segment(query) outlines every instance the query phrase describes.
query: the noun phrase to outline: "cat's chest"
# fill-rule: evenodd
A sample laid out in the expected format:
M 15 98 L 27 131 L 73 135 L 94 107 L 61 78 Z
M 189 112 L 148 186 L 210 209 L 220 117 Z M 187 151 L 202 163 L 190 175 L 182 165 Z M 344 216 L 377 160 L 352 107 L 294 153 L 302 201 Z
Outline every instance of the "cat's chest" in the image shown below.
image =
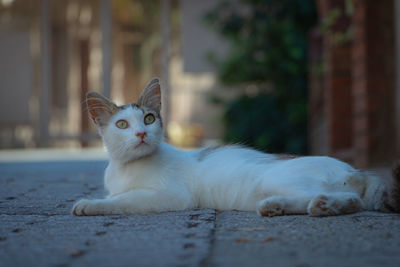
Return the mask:
M 107 168 L 105 174 L 105 185 L 106 189 L 110 192 L 110 195 L 114 195 L 129 191 L 133 189 L 145 188 L 150 189 L 154 189 L 160 186 L 160 179 L 159 179 L 162 175 L 162 170 L 144 165 L 133 165 L 123 166 L 111 164 Z

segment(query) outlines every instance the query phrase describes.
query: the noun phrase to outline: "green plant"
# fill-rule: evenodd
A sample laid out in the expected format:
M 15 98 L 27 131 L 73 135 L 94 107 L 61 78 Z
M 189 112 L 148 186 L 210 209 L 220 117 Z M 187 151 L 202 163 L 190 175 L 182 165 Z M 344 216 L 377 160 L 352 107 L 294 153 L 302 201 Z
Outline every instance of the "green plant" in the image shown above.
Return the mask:
M 206 21 L 229 41 L 231 48 L 226 58 L 221 60 L 214 55 L 210 57 L 217 66 L 219 80 L 225 85 L 245 88 L 250 85 L 257 88 L 258 94 L 251 97 L 244 94 L 233 102 L 227 103 L 224 119 L 226 129 L 225 140 L 229 142 L 243 142 L 258 149 L 274 152 L 306 153 L 307 119 L 307 82 L 308 74 L 307 65 L 308 33 L 310 28 L 315 24 L 316 20 L 314 1 L 310 0 L 243 0 L 222 2 L 211 12 L 207 14 Z
M 335 28 L 335 24 L 336 25 L 340 19 L 341 20 L 345 19 L 350 20 L 353 15 L 354 11 L 354 5 L 353 0 L 346 0 L 344 10 L 342 10 L 339 8 L 335 8 L 329 11 L 329 12 L 321 22 L 320 29 L 323 34 L 327 36 L 331 36 L 334 45 L 340 45 L 345 44 L 352 41 L 354 36 L 354 28 L 350 25 L 346 27 L 341 29 Z

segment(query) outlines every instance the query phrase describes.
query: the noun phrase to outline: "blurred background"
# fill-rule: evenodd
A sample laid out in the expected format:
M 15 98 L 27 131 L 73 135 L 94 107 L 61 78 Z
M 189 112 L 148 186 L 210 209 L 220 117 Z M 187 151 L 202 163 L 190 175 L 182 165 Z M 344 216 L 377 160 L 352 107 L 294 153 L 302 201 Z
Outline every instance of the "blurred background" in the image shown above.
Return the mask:
M 163 90 L 163 114 L 169 142 L 184 148 L 221 143 L 241 143 L 267 152 L 321 155 L 331 155 L 363 168 L 384 165 L 400 157 L 400 81 L 398 71 L 400 60 L 400 2 L 393 0 L 378 1 L 370 0 L 127 0 L 0 0 L 0 149 L 63 148 L 100 147 L 101 143 L 94 126 L 89 120 L 83 102 L 86 91 L 97 91 L 112 99 L 118 104 L 135 102 L 148 81 L 155 76 L 160 77 Z

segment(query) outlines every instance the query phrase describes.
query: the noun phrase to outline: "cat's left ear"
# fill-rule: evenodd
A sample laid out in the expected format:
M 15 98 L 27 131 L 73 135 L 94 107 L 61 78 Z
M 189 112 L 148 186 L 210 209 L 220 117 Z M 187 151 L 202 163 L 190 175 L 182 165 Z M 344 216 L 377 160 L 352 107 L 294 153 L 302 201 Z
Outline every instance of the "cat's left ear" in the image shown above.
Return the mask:
M 145 106 L 157 112 L 158 113 L 160 113 L 161 107 L 161 93 L 159 79 L 157 78 L 153 78 L 143 91 L 139 99 L 139 103 L 137 103 L 141 106 Z

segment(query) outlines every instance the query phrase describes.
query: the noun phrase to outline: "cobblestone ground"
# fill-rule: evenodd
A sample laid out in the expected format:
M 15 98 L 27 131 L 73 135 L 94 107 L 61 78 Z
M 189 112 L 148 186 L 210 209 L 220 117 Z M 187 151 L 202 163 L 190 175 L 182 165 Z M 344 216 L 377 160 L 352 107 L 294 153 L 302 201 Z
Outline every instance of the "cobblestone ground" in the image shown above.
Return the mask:
M 269 218 L 262 218 L 251 212 L 222 212 L 209 209 L 184 211 L 145 215 L 82 217 L 71 216 L 70 211 L 73 203 L 80 198 L 96 198 L 105 196 L 102 181 L 102 174 L 107 162 L 98 158 L 90 161 L 74 160 L 74 155 L 65 158 L 52 156 L 43 159 L 34 155 L 26 160 L 9 160 L 4 152 L 0 156 L 0 189 L 0 266 L 161 266 L 400 266 L 400 215 L 369 212 L 365 212 L 344 216 L 317 218 L 305 216 L 288 216 Z

